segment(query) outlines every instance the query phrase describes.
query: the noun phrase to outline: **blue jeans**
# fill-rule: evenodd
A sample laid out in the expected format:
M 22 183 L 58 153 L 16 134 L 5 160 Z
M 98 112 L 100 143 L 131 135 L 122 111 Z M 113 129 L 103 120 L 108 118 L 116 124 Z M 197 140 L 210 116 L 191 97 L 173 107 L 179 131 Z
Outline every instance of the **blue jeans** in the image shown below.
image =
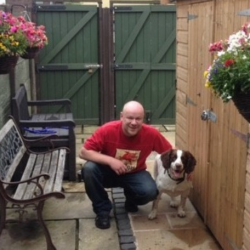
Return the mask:
M 134 173 L 130 173 L 121 175 L 117 175 L 109 166 L 105 165 L 98 164 L 90 161 L 85 163 L 84 167 L 82 169 L 82 177 L 85 183 L 85 189 L 88 196 L 92 202 L 93 210 L 97 215 L 104 214 L 109 214 L 112 208 L 112 204 L 105 189 L 106 188 L 120 187 L 124 189 L 124 193 L 126 200 L 135 204 L 136 205 L 143 205 L 155 199 L 158 195 L 158 191 L 154 180 L 148 171 L 144 170 Z

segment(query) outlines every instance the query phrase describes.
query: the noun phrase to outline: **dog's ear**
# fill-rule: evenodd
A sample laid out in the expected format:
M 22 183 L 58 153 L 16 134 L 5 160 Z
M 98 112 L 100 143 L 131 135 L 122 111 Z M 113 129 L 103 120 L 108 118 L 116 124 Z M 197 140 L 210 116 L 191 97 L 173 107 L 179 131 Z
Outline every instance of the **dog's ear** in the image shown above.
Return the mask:
M 161 159 L 163 166 L 165 169 L 169 169 L 170 168 L 171 160 L 171 155 L 173 151 L 172 149 L 170 150 L 169 150 L 161 154 Z
M 188 151 L 186 151 L 187 162 L 186 162 L 185 167 L 185 171 L 188 175 L 189 174 L 194 170 L 196 164 L 196 160 L 194 156 Z

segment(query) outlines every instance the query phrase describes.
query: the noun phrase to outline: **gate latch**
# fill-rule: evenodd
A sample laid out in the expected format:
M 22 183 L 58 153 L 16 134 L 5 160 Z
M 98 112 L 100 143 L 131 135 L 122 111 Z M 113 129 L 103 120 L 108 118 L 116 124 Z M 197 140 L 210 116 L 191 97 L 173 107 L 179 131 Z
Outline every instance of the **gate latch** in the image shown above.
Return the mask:
M 104 66 L 101 64 L 87 64 L 86 67 L 88 69 L 88 73 L 91 74 L 92 74 L 94 69 L 102 68 Z

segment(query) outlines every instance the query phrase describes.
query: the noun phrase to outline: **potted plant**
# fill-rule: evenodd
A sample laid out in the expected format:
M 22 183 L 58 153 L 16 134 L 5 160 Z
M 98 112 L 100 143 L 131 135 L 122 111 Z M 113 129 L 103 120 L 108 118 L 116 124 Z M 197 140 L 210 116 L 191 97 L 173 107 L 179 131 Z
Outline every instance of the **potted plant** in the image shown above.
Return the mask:
M 27 40 L 28 46 L 25 53 L 21 56 L 22 58 L 29 59 L 34 58 L 37 53 L 38 52 L 46 45 L 48 44 L 48 39 L 46 35 L 45 26 L 43 25 L 38 26 L 33 22 L 27 21 L 24 19 L 25 18 L 21 16 L 18 18 L 21 23 L 22 23 L 22 29 L 25 36 Z
M 250 23 L 245 23 L 239 31 L 230 35 L 228 39 L 223 40 L 210 44 L 209 48 L 209 52 L 213 53 L 215 57 L 212 63 L 209 67 L 204 73 L 204 76 L 206 80 L 205 86 L 212 89 L 216 96 L 220 97 L 223 102 L 228 102 L 232 99 L 235 105 L 243 117 L 250 123 L 250 36 L 249 32 L 250 30 Z
M 25 51 L 28 45 L 27 40 L 22 30 L 21 25 L 21 24 L 17 18 L 10 13 L 7 13 L 1 10 L 0 11 L 0 74 L 4 74 L 9 73 L 9 72 L 16 64 L 20 55 L 22 55 Z

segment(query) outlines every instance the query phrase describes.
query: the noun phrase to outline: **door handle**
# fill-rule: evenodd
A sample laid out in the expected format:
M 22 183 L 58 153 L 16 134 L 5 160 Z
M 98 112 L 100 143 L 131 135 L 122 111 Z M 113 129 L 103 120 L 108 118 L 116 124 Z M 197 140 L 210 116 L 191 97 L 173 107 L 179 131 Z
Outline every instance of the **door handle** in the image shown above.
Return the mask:
M 201 120 L 205 121 L 210 120 L 213 122 L 216 122 L 217 121 L 217 117 L 215 113 L 208 109 L 207 110 L 203 110 L 201 114 Z

